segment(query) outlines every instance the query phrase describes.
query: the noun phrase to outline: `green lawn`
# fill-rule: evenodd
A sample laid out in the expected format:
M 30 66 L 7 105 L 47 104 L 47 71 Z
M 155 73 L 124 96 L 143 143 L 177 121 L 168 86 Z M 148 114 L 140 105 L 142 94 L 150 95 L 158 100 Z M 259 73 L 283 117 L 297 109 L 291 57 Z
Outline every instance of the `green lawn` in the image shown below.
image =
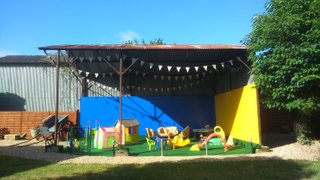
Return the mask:
M 161 179 L 177 179 L 181 180 L 188 179 L 320 179 L 320 162 L 298 161 L 274 159 L 275 160 L 258 160 L 236 161 L 227 161 L 219 160 L 208 162 L 192 162 L 188 161 L 176 163 L 157 163 L 142 165 L 119 165 L 97 164 L 56 164 L 43 161 L 4 156 L 0 156 L 0 178 L 3 179 L 90 179 L 146 179 L 150 180 Z

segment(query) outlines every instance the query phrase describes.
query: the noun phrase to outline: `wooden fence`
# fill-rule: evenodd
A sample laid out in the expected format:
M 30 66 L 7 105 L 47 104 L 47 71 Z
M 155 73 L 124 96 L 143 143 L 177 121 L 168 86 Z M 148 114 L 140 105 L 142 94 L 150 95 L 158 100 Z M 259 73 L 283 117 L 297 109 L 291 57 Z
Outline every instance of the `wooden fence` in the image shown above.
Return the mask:
M 0 139 L 3 139 L 4 134 L 13 134 L 26 133 L 26 138 L 29 139 L 31 138 L 30 132 L 31 128 L 41 125 L 42 120 L 48 116 L 56 113 L 54 112 L 38 112 L 16 111 L 7 111 L 1 112 L 0 110 Z M 74 111 L 72 112 L 59 112 L 59 115 L 68 115 L 68 120 L 74 125 L 76 125 L 78 121 L 78 111 Z

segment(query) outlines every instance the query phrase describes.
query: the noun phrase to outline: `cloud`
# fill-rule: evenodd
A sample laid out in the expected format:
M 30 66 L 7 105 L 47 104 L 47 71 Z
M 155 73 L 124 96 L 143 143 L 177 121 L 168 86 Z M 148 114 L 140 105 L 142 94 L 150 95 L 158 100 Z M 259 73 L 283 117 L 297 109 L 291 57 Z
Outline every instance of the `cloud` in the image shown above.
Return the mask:
M 124 32 L 120 32 L 119 34 L 121 41 L 121 42 L 131 40 L 139 39 L 140 37 L 140 35 L 136 32 L 129 30 L 128 30 Z
M 19 55 L 19 53 L 9 50 L 5 49 L 0 49 L 0 57 L 3 57 L 9 55 Z

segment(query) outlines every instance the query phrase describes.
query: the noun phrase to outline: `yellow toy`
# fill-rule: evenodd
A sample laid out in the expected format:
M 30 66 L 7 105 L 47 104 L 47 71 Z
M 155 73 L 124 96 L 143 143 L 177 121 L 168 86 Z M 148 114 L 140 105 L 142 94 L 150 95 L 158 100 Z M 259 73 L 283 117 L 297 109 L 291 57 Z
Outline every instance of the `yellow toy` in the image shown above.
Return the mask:
M 190 127 L 188 126 L 178 135 L 173 137 L 175 138 L 171 139 L 173 140 L 169 139 L 169 143 L 173 148 L 174 150 L 177 147 L 183 147 L 189 144 L 190 144 L 189 134 L 190 132 Z

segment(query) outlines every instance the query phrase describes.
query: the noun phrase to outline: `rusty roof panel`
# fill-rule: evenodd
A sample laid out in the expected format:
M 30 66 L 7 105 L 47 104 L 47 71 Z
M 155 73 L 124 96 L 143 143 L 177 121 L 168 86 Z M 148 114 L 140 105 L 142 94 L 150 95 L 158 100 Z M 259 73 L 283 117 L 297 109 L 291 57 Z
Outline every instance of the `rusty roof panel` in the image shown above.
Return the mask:
M 137 45 L 115 44 L 100 44 L 102 45 L 94 44 L 71 44 L 67 45 L 56 45 L 39 47 L 40 50 L 145 50 L 149 49 L 156 50 L 177 50 L 182 49 L 180 50 L 191 49 L 189 50 L 195 49 L 195 50 L 199 49 L 208 50 L 213 49 L 211 50 L 226 49 L 235 49 L 242 50 L 246 49 L 246 46 L 236 45 L 216 45 L 212 44 L 202 45 Z

